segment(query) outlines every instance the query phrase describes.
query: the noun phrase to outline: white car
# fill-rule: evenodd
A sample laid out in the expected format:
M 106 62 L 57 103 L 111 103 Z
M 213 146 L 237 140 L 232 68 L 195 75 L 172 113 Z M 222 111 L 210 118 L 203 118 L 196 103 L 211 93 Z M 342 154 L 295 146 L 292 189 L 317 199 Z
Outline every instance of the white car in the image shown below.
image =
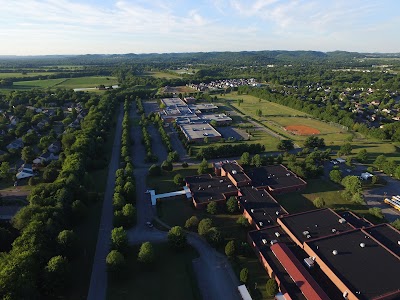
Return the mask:
M 150 228 L 153 228 L 153 224 L 149 221 L 147 223 L 146 221 L 146 225 Z

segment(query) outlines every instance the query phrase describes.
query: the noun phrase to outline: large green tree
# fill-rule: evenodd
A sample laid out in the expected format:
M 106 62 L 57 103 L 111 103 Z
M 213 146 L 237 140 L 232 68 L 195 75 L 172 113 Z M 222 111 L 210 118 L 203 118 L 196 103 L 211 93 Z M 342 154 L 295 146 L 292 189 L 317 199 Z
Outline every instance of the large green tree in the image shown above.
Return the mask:
M 144 242 L 141 246 L 138 255 L 138 261 L 146 264 L 150 264 L 150 263 L 154 262 L 155 256 L 153 245 L 149 242 Z
M 180 250 L 185 247 L 186 243 L 186 234 L 182 228 L 183 227 L 178 226 L 174 226 L 169 230 L 168 235 L 167 235 L 170 246 L 177 250 Z

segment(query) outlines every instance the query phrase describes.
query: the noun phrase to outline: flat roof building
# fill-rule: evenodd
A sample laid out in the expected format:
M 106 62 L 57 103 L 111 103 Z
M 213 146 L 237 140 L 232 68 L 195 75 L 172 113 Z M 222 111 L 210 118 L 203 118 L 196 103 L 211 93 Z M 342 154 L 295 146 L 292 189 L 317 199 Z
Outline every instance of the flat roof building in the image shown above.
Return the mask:
M 347 223 L 346 220 L 329 208 L 314 210 L 295 214 L 285 215 L 278 219 L 277 221 L 298 246 L 302 247 L 305 241 L 334 234 L 355 229 L 355 227 Z
M 201 113 L 210 112 L 216 111 L 218 108 L 219 107 L 213 104 L 207 103 L 198 103 L 200 104 L 195 104 L 189 105 L 189 108 L 197 113 Z
M 192 196 L 193 203 L 196 208 L 201 208 L 205 207 L 209 203 L 215 201 L 225 201 L 231 196 L 237 196 L 238 191 L 236 187 L 231 182 L 228 177 L 222 177 L 216 176 L 214 177 L 209 174 L 204 175 L 192 176 L 185 178 L 186 184 L 189 188 L 191 192 Z
M 186 106 L 188 105 L 184 102 L 184 101 L 179 98 L 164 98 L 160 100 L 161 102 L 162 103 L 167 107 Z
M 363 300 L 376 299 L 400 299 L 400 287 L 399 283 L 400 273 L 400 258 L 381 243 L 366 231 L 362 229 L 356 229 L 354 230 L 340 233 L 304 242 L 304 249 L 310 256 L 315 258 L 315 261 L 330 279 L 339 289 L 342 292 L 345 299 L 354 300 L 359 299 Z
M 199 114 L 198 116 L 200 117 L 203 122 L 207 122 L 208 123 L 212 121 L 214 121 L 218 124 L 216 125 L 228 125 L 232 123 L 232 118 L 228 116 L 225 114 Z
M 184 97 L 184 101 L 188 104 L 192 104 L 196 103 L 196 98 L 192 97 Z
M 182 131 L 186 138 L 189 142 L 200 142 L 204 141 L 204 138 L 208 138 L 211 141 L 216 141 L 220 139 L 221 139 L 221 134 L 209 124 L 205 124 L 199 123 L 201 124 L 183 124 L 179 125 Z
M 252 181 L 252 185 L 259 188 L 264 188 L 273 194 L 278 194 L 295 191 L 298 191 L 306 187 L 306 182 L 295 174 L 282 165 L 270 165 L 251 169 L 246 173 Z
M 231 180 L 234 185 L 238 187 L 251 185 L 251 180 L 246 174 L 241 166 L 235 161 L 228 161 L 224 162 L 220 162 L 214 163 L 215 173 L 221 176 L 227 176 Z
M 266 191 L 262 189 L 258 190 L 252 187 L 241 187 L 238 194 L 239 198 L 240 206 L 244 209 L 243 214 L 248 220 L 250 224 L 255 225 L 257 229 L 260 229 L 277 224 L 277 218 L 282 215 L 286 215 L 287 211 L 279 205 L 275 199 Z
M 400 257 L 400 231 L 388 224 L 381 224 L 366 228 L 364 230 L 382 244 L 399 257 Z

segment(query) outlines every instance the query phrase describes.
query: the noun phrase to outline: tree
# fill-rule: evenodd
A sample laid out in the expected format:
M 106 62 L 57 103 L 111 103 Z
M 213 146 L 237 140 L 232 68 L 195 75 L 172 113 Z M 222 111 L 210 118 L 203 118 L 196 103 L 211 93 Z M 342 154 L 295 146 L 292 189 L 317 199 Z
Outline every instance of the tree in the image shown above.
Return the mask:
M 228 212 L 233 213 L 235 213 L 238 209 L 238 202 L 236 198 L 237 197 L 232 196 L 227 200 L 226 205 Z
M 125 183 L 123 187 L 123 192 L 126 198 L 129 202 L 134 202 L 135 200 L 136 193 L 136 189 L 134 183 L 130 181 L 129 181 Z
M 344 186 L 346 190 L 350 192 L 352 195 L 356 193 L 360 193 L 362 188 L 362 186 L 360 178 L 357 176 L 346 176 L 342 181 L 342 185 Z
M 141 246 L 138 255 L 138 261 L 142 263 L 149 264 L 153 262 L 154 262 L 155 256 L 153 245 L 149 242 L 144 242 Z
M 201 163 L 199 165 L 198 169 L 198 173 L 199 175 L 203 174 L 207 174 L 208 172 L 208 163 L 206 159 L 203 159 Z
M 319 197 L 316 197 L 313 201 L 314 206 L 317 208 L 321 208 L 325 206 L 325 202 L 323 198 Z
M 360 150 L 357 154 L 357 160 L 360 162 L 364 163 L 366 162 L 368 158 L 368 154 L 366 149 L 364 149 Z
M 277 283 L 275 279 L 269 278 L 266 284 L 266 291 L 268 296 L 275 296 L 278 291 L 278 287 Z
M 236 222 L 238 224 L 245 228 L 249 227 L 250 225 L 246 217 L 242 216 L 240 216 Z
M 334 182 L 339 183 L 342 181 L 342 175 L 341 171 L 337 169 L 334 169 L 330 171 L 329 175 L 330 179 Z
M 0 166 L 0 179 L 7 179 L 5 178 L 9 177 L 10 167 L 9 162 L 2 162 Z
M 190 228 L 197 227 L 199 223 L 199 218 L 198 220 L 197 216 L 191 216 L 190 218 L 186 220 L 185 224 L 185 228 L 189 229 Z
M 162 169 L 169 172 L 173 170 L 173 165 L 171 161 L 167 160 L 163 161 L 163 162 L 161 166 Z
M 35 153 L 32 146 L 27 146 L 22 149 L 21 156 L 22 160 L 24 160 L 26 164 L 32 162 L 35 158 Z
M 364 205 L 365 203 L 363 195 L 359 192 L 358 192 L 353 195 L 352 194 L 351 201 L 354 203 Z
M 198 234 L 204 236 L 206 235 L 212 226 L 212 220 L 208 218 L 201 220 L 198 225 Z
M 126 203 L 125 199 L 121 193 L 115 192 L 113 196 L 113 205 L 116 210 L 120 210 Z
M 57 242 L 59 246 L 62 253 L 66 256 L 68 256 L 76 254 L 78 249 L 78 240 L 77 236 L 74 232 L 73 230 L 63 230 L 58 234 L 57 238 Z
M 177 250 L 183 249 L 185 247 L 186 243 L 186 234 L 182 228 L 183 227 L 177 226 L 173 226 L 169 231 L 167 237 L 168 237 L 168 241 L 171 247 Z
M 152 164 L 154 165 L 150 166 L 149 171 L 149 175 L 152 176 L 160 176 L 161 174 L 161 167 L 158 165 L 156 164 Z
M 385 155 L 380 155 L 375 159 L 374 164 L 378 170 L 382 170 L 384 165 L 387 161 L 387 159 Z
M 184 184 L 184 180 L 181 174 L 180 175 L 179 173 L 175 175 L 173 180 L 176 185 L 178 186 L 182 186 Z
M 128 203 L 122 209 L 122 214 L 124 221 L 124 226 L 129 228 L 132 227 L 135 222 L 136 218 L 136 210 L 134 206 L 132 204 Z
M 232 258 L 235 254 L 235 244 L 233 240 L 232 240 L 228 242 L 225 247 L 225 253 L 228 257 Z
M 46 167 L 43 173 L 43 180 L 48 183 L 50 182 L 54 182 L 57 178 L 58 174 L 58 170 L 56 168 L 48 167 L 50 166 Z
M 107 270 L 111 272 L 115 272 L 115 273 L 119 272 L 123 270 L 125 266 L 125 259 L 123 255 L 119 251 L 115 250 L 111 250 L 107 256 L 106 259 Z
M 262 165 L 261 156 L 258 154 L 257 154 L 253 156 L 251 164 L 255 166 L 256 167 L 260 167 Z
M 250 165 L 250 156 L 249 152 L 243 152 L 243 154 L 241 156 L 240 160 L 242 165 L 245 166 Z
M 79 221 L 85 218 L 88 212 L 87 206 L 80 200 L 76 200 L 72 203 L 71 207 L 73 216 L 74 216 L 75 221 Z
M 316 136 L 308 136 L 304 142 L 304 147 L 311 148 L 321 148 L 325 147 L 325 142 L 323 138 L 320 138 Z
M 279 150 L 284 151 L 288 151 L 294 149 L 294 144 L 292 140 L 282 140 L 278 143 L 277 148 Z
M 339 152 L 344 155 L 348 155 L 351 154 L 352 148 L 351 144 L 350 143 L 347 143 L 343 144 L 340 148 Z
M 240 272 L 240 281 L 245 284 L 246 282 L 247 284 L 248 278 L 248 274 L 249 272 L 247 268 L 242 268 L 242 270 Z
M 45 268 L 44 277 L 44 283 L 46 290 L 47 294 L 52 295 L 58 295 L 62 293 L 66 286 L 68 282 L 68 278 L 67 278 L 69 270 L 68 267 L 68 262 L 65 257 L 58 255 L 60 256 L 55 256 L 50 259 L 47 264 Z
M 217 214 L 218 210 L 217 204 L 214 200 L 213 202 L 210 202 L 207 206 L 207 211 L 208 213 L 213 215 Z
M 112 248 L 121 252 L 125 252 L 127 250 L 128 246 L 128 239 L 126 231 L 122 228 L 124 227 L 117 227 L 112 230 L 111 234 Z
M 384 215 L 381 208 L 375 207 L 371 207 L 373 208 L 369 208 L 368 213 L 378 218 L 379 219 L 383 219 L 384 217 Z
M 395 221 L 390 224 L 398 230 L 400 230 L 400 219 L 396 219 Z
M 213 246 L 215 247 L 219 245 L 220 244 L 222 240 L 222 236 L 220 230 L 217 230 L 219 229 L 215 227 L 211 227 L 208 231 L 206 235 L 206 238 L 209 243 Z

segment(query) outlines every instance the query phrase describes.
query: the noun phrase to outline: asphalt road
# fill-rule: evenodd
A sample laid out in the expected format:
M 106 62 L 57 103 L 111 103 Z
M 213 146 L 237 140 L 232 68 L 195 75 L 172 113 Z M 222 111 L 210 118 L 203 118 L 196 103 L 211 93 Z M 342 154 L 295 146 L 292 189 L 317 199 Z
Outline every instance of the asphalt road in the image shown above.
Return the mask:
M 109 168 L 107 180 L 107 184 L 103 202 L 102 212 L 98 235 L 95 255 L 94 257 L 91 277 L 87 300 L 102 300 L 106 299 L 107 281 L 106 258 L 110 248 L 110 237 L 113 226 L 113 212 L 112 199 L 115 183 L 115 173 L 119 166 L 121 143 L 123 111 L 123 106 L 121 103 L 119 110 L 112 152 L 112 156 L 109 164 Z

